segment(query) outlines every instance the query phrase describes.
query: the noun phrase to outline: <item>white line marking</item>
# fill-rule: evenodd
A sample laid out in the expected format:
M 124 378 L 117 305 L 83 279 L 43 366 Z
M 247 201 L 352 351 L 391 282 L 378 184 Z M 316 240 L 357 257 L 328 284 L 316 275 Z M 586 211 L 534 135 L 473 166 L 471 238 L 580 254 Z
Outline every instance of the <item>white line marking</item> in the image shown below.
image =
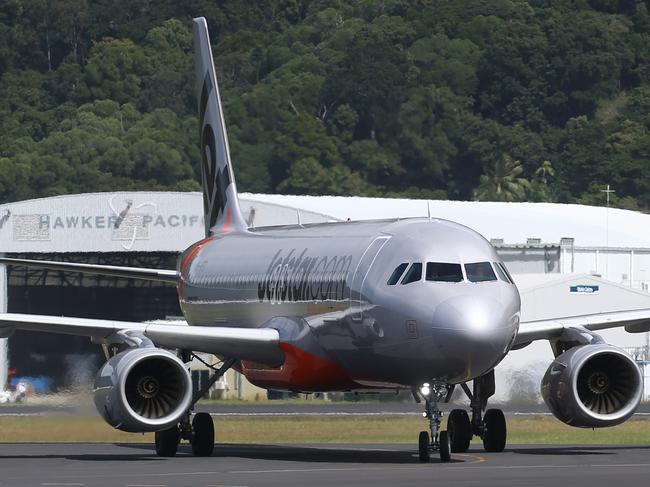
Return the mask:
M 369 417 L 390 416 L 419 417 L 423 416 L 421 412 L 399 412 L 391 411 L 369 412 L 274 412 L 263 411 L 259 412 L 210 412 L 211 417 L 266 417 L 302 417 L 321 416 L 338 417 Z M 514 412 L 510 413 L 506 412 L 506 416 L 552 416 L 551 412 Z M 634 416 L 650 416 L 650 413 L 634 413 Z
M 413 412 L 362 412 L 358 413 L 346 412 L 263 412 L 239 413 L 239 412 L 223 413 L 213 412 L 209 414 L 213 417 L 227 417 L 231 416 L 252 417 L 268 416 L 271 417 L 299 417 L 303 416 L 310 417 L 312 416 L 317 417 L 325 416 L 334 417 L 353 417 L 376 416 L 406 416 L 421 417 L 423 413 Z
M 643 467 L 650 466 L 650 464 L 608 464 L 588 465 L 580 464 L 558 465 L 502 465 L 504 466 L 480 464 L 482 466 L 447 466 L 442 468 L 456 470 L 462 470 L 473 469 L 477 470 L 490 469 L 495 470 L 500 469 L 507 470 L 530 469 L 555 469 L 597 467 L 621 468 L 634 467 Z M 330 468 L 292 469 L 249 470 L 244 470 L 230 471 L 231 474 L 245 474 L 294 473 L 324 472 L 347 471 L 372 470 L 396 470 L 418 468 L 423 466 L 414 465 L 403 467 L 382 467 Z
M 422 468 L 427 467 L 422 465 L 414 465 L 406 467 L 356 467 L 352 468 L 348 467 L 334 468 L 322 468 L 300 469 L 288 469 L 266 470 L 248 470 L 230 471 L 229 474 L 255 474 L 278 473 L 294 473 L 317 472 L 340 471 L 349 471 L 372 470 L 399 470 L 417 468 Z M 430 465 L 428 465 L 429 469 Z
M 39 416 L 45 416 L 46 414 L 47 413 L 36 412 L 34 413 L 0 413 L 0 417 L 20 417 Z

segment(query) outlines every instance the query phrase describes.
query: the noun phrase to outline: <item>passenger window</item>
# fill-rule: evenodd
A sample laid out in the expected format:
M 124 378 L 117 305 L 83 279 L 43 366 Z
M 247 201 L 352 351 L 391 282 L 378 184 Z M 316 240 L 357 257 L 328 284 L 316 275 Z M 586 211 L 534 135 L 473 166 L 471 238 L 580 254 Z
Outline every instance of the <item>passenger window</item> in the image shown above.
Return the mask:
M 495 269 L 497 274 L 501 280 L 507 282 L 507 283 L 511 283 L 506 274 L 501 266 L 501 264 L 497 262 L 494 263 L 494 267 Z
M 407 267 L 409 263 L 401 263 L 393 272 L 390 277 L 387 283 L 389 285 L 394 285 L 398 282 L 404 271 Z
M 453 282 L 461 282 L 463 279 L 462 269 L 460 264 L 452 263 L 442 263 L 428 262 L 426 269 L 426 281 Z
M 401 283 L 403 285 L 418 281 L 420 281 L 422 276 L 422 263 L 413 263 L 407 272 Z
M 489 262 L 479 262 L 477 263 L 473 263 L 465 264 L 465 269 L 467 276 L 468 280 L 472 282 L 478 282 L 493 281 L 498 280 Z

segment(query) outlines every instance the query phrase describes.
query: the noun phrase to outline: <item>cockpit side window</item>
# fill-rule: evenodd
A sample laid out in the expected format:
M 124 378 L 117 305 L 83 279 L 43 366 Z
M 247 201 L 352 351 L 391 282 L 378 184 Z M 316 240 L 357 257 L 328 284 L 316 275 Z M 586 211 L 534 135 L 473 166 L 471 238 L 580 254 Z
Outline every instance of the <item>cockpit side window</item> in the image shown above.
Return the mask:
M 420 281 L 422 276 L 422 263 L 413 263 L 400 283 L 403 285 L 408 284 L 414 282 Z
M 461 265 L 456 263 L 446 263 L 428 262 L 426 268 L 426 274 L 425 276 L 427 281 L 452 282 L 459 282 L 463 281 L 463 277 Z
M 496 281 L 497 278 L 491 265 L 489 262 L 479 262 L 475 263 L 469 263 L 465 264 L 465 270 L 469 281 L 474 282 Z
M 508 278 L 510 282 L 510 283 L 514 284 L 515 283 L 504 262 L 499 262 L 499 266 L 501 267 Z
M 394 285 L 397 283 L 404 272 L 408 265 L 408 263 L 400 263 L 402 264 L 398 265 L 391 275 L 388 281 L 387 282 L 388 285 Z
M 512 283 L 499 262 L 494 262 L 494 270 L 495 268 L 497 274 L 502 281 L 506 282 L 511 284 Z

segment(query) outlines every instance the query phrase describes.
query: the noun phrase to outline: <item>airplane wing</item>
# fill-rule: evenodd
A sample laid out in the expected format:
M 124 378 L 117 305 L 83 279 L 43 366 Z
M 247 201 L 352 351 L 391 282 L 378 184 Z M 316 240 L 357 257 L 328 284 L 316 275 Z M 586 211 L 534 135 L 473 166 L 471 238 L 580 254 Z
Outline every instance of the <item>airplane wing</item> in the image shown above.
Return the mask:
M 129 278 L 158 281 L 167 282 L 175 284 L 178 282 L 178 274 L 176 270 L 168 270 L 104 265 L 62 262 L 52 261 L 21 259 L 0 257 L 0 264 L 16 266 L 21 266 L 70 272 L 79 272 Z
M 133 331 L 140 333 L 159 346 L 205 352 L 225 357 L 251 361 L 272 365 L 280 365 L 285 358 L 279 347 L 279 333 L 276 329 L 261 328 L 255 329 L 228 327 L 192 326 L 178 322 L 174 324 L 158 323 L 142 323 L 24 314 L 0 313 L 0 337 L 8 337 L 16 330 L 37 331 L 90 337 L 97 343 L 110 342 L 116 334 Z
M 514 345 L 515 349 L 522 348 L 534 341 L 544 339 L 548 340 L 559 337 L 566 328 L 579 326 L 594 331 L 619 327 L 624 327 L 628 333 L 640 333 L 650 331 L 650 309 L 633 310 L 609 312 L 535 321 L 521 322 Z

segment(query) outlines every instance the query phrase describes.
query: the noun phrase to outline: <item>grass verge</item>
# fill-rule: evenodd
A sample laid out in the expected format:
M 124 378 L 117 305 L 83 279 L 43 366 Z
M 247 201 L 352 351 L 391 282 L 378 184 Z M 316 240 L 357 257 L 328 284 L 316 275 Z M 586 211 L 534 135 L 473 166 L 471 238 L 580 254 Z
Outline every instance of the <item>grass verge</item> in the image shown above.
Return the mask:
M 427 423 L 419 417 L 327 417 L 323 418 L 305 417 L 278 418 L 274 417 L 220 417 L 215 420 L 217 441 L 227 443 L 414 443 L 420 430 L 425 429 Z M 17 417 L 0 417 L 0 442 L 153 442 L 153 435 L 124 433 L 111 428 L 98 417 L 74 416 L 21 416 Z M 636 418 L 616 427 L 595 430 L 571 428 L 548 416 L 508 417 L 508 444 L 650 444 L 650 419 Z

